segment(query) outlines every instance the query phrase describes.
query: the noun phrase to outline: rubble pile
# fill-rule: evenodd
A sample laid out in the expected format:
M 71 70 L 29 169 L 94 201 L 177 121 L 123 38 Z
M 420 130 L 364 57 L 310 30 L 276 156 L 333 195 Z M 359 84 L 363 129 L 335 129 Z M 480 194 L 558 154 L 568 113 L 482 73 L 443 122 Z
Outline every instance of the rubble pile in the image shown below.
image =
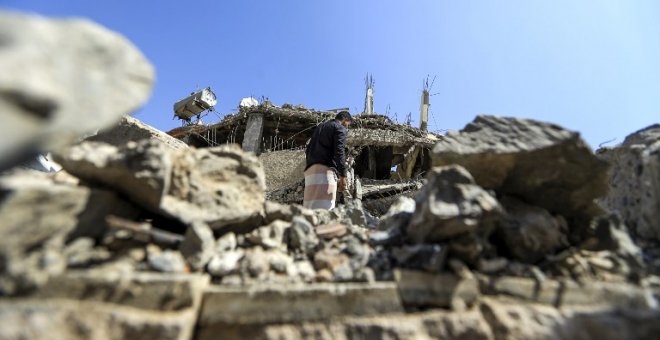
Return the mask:
M 115 118 L 92 127 L 100 133 L 62 129 L 62 133 L 75 134 L 78 141 L 50 149 L 63 170 L 51 174 L 21 168 L 21 160 L 45 149 L 43 144 L 5 145 L 0 157 L 7 170 L 0 175 L 0 338 L 124 339 L 129 338 L 195 339 L 224 338 L 410 338 L 517 339 L 648 338 L 658 332 L 660 277 L 656 276 L 657 227 L 651 207 L 658 206 L 657 149 L 660 138 L 654 126 L 632 135 L 619 147 L 594 155 L 578 134 L 555 125 L 525 119 L 479 116 L 463 130 L 434 139 L 376 116 L 364 118 L 365 132 L 356 128 L 355 135 L 381 141 L 379 127 L 421 140 L 396 139 L 384 149 L 388 177 L 393 162 L 399 164 L 405 179 L 381 178 L 375 144 L 353 161 L 351 197 L 332 211 L 306 209 L 299 205 L 271 201 L 263 161 L 235 144 L 190 146 L 128 116 L 125 105 L 103 113 Z M 7 115 L 21 116 L 35 106 L 10 106 L 40 93 L 27 87 L 24 94 L 0 96 L 0 107 L 9 107 Z M 100 45 L 106 32 L 89 23 L 82 25 L 23 17 L 19 21 L 43 20 L 45 25 L 65 26 L 81 35 L 99 35 Z M 301 116 L 319 116 L 300 107 L 285 106 L 268 111 L 283 121 L 294 110 L 302 113 L 288 117 L 291 125 Z M 152 79 L 151 68 L 140 64 L 119 74 L 136 72 L 135 79 Z M 101 60 L 112 60 L 116 48 L 105 48 Z M 220 124 L 250 118 L 242 112 Z M 0 20 L 16 25 L 16 18 L 2 14 Z M 72 114 L 54 99 L 63 116 Z M 0 75 L 0 91 L 9 86 Z M 638 186 L 627 192 L 628 181 Z M 132 108 L 147 98 L 132 102 Z

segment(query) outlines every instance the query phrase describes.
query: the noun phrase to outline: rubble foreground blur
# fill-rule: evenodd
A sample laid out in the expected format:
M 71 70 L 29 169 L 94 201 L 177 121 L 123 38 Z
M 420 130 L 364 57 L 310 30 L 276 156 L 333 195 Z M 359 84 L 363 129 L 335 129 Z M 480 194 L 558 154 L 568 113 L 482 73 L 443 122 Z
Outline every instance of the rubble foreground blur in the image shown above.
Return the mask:
M 518 118 L 478 116 L 462 130 L 439 134 L 397 123 L 379 114 L 357 114 L 348 136 L 349 186 L 338 209 L 327 211 L 302 208 L 304 147 L 316 125 L 333 117 L 335 112 L 262 102 L 242 107 L 216 124 L 184 126 L 164 133 L 130 116 L 150 96 L 155 70 L 136 47 L 120 35 L 85 20 L 57 20 L 0 11 L 0 116 L 0 170 L 0 339 L 213 339 L 217 338 L 316 339 L 392 338 L 397 339 L 647 339 L 660 332 L 660 246 L 660 124 L 632 133 L 621 145 L 593 152 L 577 133 L 553 124 Z M 60 172 L 35 171 L 23 165 L 49 151 Z M 47 53 L 57 45 L 58 54 Z M 80 65 L 76 70 L 61 65 Z

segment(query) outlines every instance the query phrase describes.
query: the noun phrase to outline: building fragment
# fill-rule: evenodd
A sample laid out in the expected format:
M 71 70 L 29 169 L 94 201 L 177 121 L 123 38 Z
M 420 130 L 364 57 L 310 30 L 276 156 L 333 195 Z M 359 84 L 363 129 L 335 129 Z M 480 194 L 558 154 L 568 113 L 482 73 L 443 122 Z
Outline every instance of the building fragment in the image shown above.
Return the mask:
M 284 203 L 301 203 L 303 199 L 305 147 L 317 125 L 334 118 L 337 110 L 319 111 L 286 104 L 281 107 L 275 106 L 267 101 L 257 106 L 240 108 L 238 113 L 227 116 L 217 124 L 201 126 L 185 126 L 172 130 L 168 133 L 192 146 L 200 148 L 229 143 L 241 144 L 244 150 L 258 154 L 265 167 L 268 199 Z M 365 207 L 375 213 L 380 214 L 385 212 L 391 201 L 403 194 L 409 195 L 421 186 L 421 178 L 431 168 L 430 150 L 441 136 L 412 127 L 396 123 L 386 116 L 375 114 L 354 116 L 354 122 L 350 127 L 347 142 L 347 160 L 349 167 L 349 193 L 352 198 L 365 200 Z

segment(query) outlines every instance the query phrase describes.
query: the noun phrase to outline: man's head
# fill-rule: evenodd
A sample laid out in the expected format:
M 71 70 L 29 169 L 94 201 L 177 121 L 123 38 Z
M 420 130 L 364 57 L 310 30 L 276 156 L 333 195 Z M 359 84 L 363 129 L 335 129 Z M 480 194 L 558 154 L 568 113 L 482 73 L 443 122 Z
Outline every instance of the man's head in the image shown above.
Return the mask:
M 341 124 L 342 125 L 347 128 L 349 127 L 352 121 L 352 118 L 349 112 L 347 111 L 341 111 L 336 115 L 335 119 L 338 120 Z

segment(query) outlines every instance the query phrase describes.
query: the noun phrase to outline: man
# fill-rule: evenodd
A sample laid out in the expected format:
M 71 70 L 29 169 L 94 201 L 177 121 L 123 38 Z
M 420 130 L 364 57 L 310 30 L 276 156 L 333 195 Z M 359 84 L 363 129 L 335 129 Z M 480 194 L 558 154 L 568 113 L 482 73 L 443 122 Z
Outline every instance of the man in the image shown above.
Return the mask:
M 335 207 L 337 191 L 342 192 L 346 189 L 345 147 L 348 128 L 352 120 L 351 115 L 346 111 L 341 111 L 336 115 L 335 119 L 321 124 L 315 129 L 306 150 L 305 188 L 303 207 L 311 209 L 324 209 L 329 210 Z

